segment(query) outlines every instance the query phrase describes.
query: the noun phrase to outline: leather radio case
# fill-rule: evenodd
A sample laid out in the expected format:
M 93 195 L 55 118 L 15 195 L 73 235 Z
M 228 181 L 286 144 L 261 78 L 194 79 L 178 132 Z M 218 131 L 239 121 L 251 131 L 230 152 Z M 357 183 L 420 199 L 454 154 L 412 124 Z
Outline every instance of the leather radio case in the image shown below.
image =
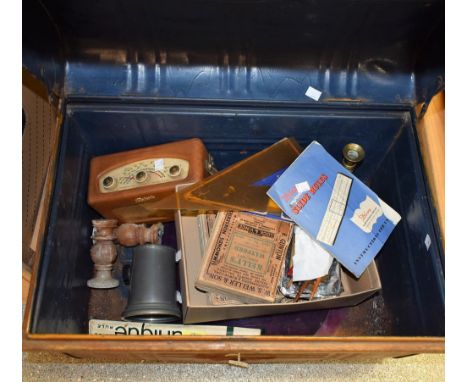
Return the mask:
M 96 157 L 91 160 L 88 193 L 88 203 L 106 219 L 116 219 L 120 222 L 145 223 L 173 220 L 174 212 L 170 209 L 155 211 L 144 207 L 152 202 L 156 202 L 174 193 L 176 185 L 200 181 L 207 175 L 212 163 L 203 142 L 195 138 L 176 142 L 118 153 Z

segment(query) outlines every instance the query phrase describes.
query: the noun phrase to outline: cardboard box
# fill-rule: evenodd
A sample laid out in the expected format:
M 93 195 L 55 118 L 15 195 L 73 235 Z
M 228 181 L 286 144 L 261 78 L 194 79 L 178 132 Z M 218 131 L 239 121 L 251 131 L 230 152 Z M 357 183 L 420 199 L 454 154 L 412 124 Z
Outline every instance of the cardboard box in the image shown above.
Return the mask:
M 214 305 L 210 302 L 209 293 L 205 293 L 195 288 L 195 282 L 199 274 L 203 256 L 200 243 L 197 218 L 195 214 L 178 211 L 175 216 L 178 247 L 181 254 L 181 259 L 179 265 L 181 291 L 183 310 L 183 322 L 187 324 L 207 322 L 228 319 L 233 319 L 310 310 L 335 308 L 354 305 L 358 304 L 382 288 L 379 275 L 375 262 L 373 261 L 358 280 L 348 273 L 342 270 L 342 283 L 344 291 L 337 297 L 327 298 L 314 301 L 307 301 L 283 304 L 277 303 L 267 303 L 232 305 Z

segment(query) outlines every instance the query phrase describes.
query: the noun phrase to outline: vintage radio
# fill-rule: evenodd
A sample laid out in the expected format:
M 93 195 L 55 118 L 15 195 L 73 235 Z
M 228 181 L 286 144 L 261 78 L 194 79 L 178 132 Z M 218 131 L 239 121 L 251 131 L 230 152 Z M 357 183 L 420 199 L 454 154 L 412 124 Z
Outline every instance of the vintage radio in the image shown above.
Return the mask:
M 160 221 L 173 220 L 174 212 L 169 209 L 160 209 L 154 210 L 147 207 L 147 202 L 156 202 L 169 196 L 175 191 L 175 186 L 182 183 L 199 181 L 209 174 L 213 168 L 212 160 L 201 140 L 196 138 L 155 146 L 96 157 L 91 160 L 88 194 L 88 203 L 105 218 L 118 220 L 122 222 L 144 223 Z

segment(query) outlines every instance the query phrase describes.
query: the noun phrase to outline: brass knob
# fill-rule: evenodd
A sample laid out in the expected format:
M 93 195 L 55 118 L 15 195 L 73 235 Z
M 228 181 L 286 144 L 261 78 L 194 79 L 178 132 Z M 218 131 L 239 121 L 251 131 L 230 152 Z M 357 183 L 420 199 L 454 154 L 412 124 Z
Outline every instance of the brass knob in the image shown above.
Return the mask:
M 343 156 L 342 165 L 350 171 L 353 171 L 359 163 L 360 164 L 364 159 L 365 157 L 365 151 L 363 147 L 358 144 L 354 143 L 349 143 L 345 145 L 342 152 Z

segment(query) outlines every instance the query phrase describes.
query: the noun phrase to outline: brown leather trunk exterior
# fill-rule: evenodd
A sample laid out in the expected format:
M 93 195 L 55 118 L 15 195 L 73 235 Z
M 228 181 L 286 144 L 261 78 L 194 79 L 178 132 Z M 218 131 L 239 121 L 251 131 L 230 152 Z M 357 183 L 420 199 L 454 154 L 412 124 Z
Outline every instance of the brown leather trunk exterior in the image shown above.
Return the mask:
M 103 360 L 124 360 L 128 361 L 147 360 L 166 362 L 207 362 L 226 363 L 230 360 L 240 360 L 247 363 L 274 362 L 302 362 L 331 359 L 378 359 L 388 357 L 399 357 L 422 353 L 444 353 L 444 339 L 429 337 L 425 338 L 373 337 L 360 338 L 356 337 L 287 337 L 281 336 L 247 337 L 190 336 L 178 337 L 159 336 L 156 338 L 147 336 L 143 337 L 133 336 L 123 337 L 90 335 L 26 335 L 23 345 L 25 351 L 45 351 L 58 352 L 81 358 L 95 358 Z

